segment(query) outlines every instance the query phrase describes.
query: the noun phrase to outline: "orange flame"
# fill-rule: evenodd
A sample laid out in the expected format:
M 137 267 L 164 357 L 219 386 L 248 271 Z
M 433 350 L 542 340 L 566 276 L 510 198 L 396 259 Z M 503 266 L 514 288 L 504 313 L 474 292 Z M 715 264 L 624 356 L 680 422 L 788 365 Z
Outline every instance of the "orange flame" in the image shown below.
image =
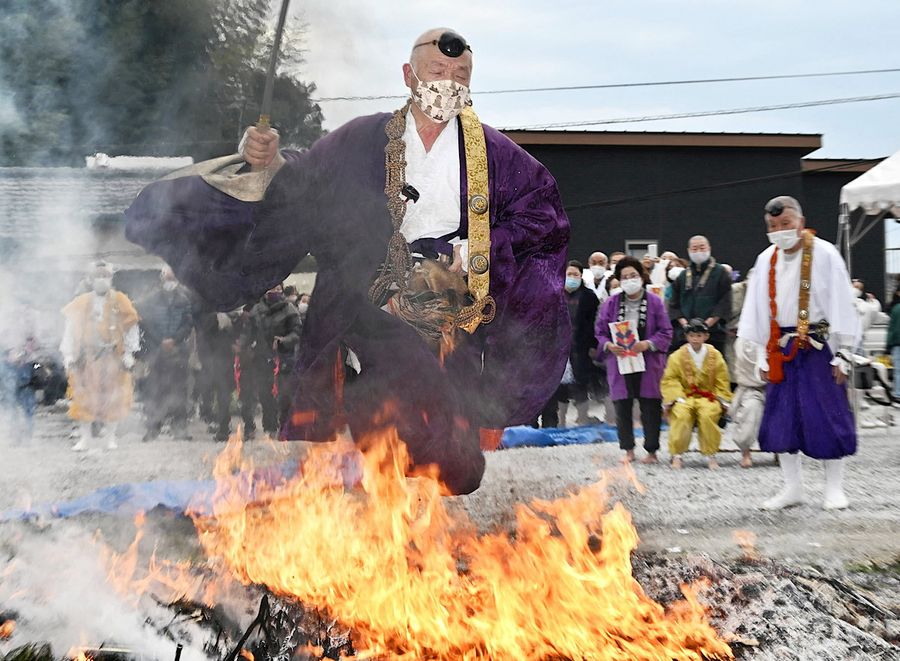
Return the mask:
M 11 638 L 16 628 L 16 624 L 14 620 L 5 620 L 0 626 L 0 639 L 7 640 Z
M 140 545 L 144 537 L 145 516 L 140 512 L 135 518 L 136 535 L 124 554 L 117 554 L 98 542 L 102 559 L 107 569 L 107 582 L 120 594 L 137 603 L 143 595 L 150 594 L 165 604 L 183 599 L 213 607 L 223 594 L 233 586 L 233 581 L 214 567 L 206 567 L 217 577 L 213 581 L 199 568 L 186 562 L 176 563 L 157 559 L 155 551 L 150 557 L 145 569 L 139 561 Z
M 335 467 L 339 463 L 330 449 L 312 450 L 297 478 L 276 490 L 255 484 L 255 503 L 247 503 L 251 466 L 242 462 L 240 442 L 233 439 L 219 457 L 215 470 L 219 484 L 213 519 L 194 518 L 202 544 L 210 555 L 221 557 L 241 582 L 263 584 L 275 593 L 328 611 L 358 634 L 354 641 L 361 658 L 376 656 L 395 658 L 525 660 L 564 658 L 612 660 L 733 658 L 730 649 L 707 622 L 705 610 L 689 587 L 681 586 L 685 599 L 666 609 L 649 598 L 632 576 L 630 555 L 639 541 L 629 515 L 620 504 L 608 510 L 603 481 L 554 501 L 538 501 L 517 507 L 515 533 L 476 534 L 468 518 L 448 512 L 438 482 L 428 475 L 406 479 L 407 456 L 394 432 L 377 439 L 364 439 L 362 488 L 347 492 Z

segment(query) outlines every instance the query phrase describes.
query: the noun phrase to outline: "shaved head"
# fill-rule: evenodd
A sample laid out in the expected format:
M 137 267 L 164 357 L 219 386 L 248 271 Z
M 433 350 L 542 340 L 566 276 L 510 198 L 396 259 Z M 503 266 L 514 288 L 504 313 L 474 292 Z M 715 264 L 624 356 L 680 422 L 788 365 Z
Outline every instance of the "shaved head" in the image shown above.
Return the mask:
M 689 239 L 688 250 L 689 252 L 704 251 L 710 251 L 711 245 L 708 239 L 702 235 L 695 235 Z
M 471 51 L 467 49 L 458 57 L 451 57 L 443 53 L 433 41 L 437 41 L 446 32 L 457 32 L 451 28 L 443 27 L 428 29 L 413 42 L 408 64 L 404 64 L 404 79 L 406 86 L 412 88 L 415 82 L 406 70 L 410 68 L 419 80 L 427 81 L 445 79 L 451 79 L 461 84 L 469 86 L 473 61 Z
M 431 41 L 436 40 L 445 32 L 449 31 L 453 31 L 452 28 L 440 27 L 427 30 L 414 40 L 411 50 L 409 61 L 418 73 L 419 69 L 419 62 L 423 56 L 429 54 L 433 50 L 438 50 L 436 46 L 430 44 Z M 421 44 L 429 44 L 426 46 L 416 46 Z

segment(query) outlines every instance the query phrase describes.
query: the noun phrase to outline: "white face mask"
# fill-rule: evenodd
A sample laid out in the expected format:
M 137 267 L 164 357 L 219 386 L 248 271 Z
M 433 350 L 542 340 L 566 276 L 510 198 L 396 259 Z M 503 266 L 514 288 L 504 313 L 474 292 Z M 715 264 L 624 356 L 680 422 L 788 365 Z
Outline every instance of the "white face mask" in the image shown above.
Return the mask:
M 412 99 L 423 113 L 436 123 L 442 123 L 447 122 L 456 117 L 466 106 L 471 104 L 469 88 L 453 80 L 421 81 L 410 64 L 412 74 L 418 82 L 412 95 Z
M 177 281 L 171 280 L 163 281 L 162 286 L 165 291 L 170 292 L 175 290 L 178 284 Z
M 308 303 L 302 302 L 298 304 L 298 309 L 300 313 L 306 313 L 308 309 Z
M 855 287 L 852 287 L 854 297 L 862 297 L 863 295 L 863 291 Z
M 600 279 L 604 277 L 606 273 L 606 270 L 604 266 L 596 265 L 591 265 L 590 268 L 591 272 L 595 279 Z
M 99 295 L 103 296 L 110 290 L 111 286 L 111 278 L 95 278 L 92 285 L 93 291 Z
M 790 250 L 796 245 L 800 238 L 798 230 L 792 229 L 766 233 L 770 242 L 782 250 Z
M 710 258 L 711 253 L 708 251 L 698 251 L 696 252 L 690 252 L 689 255 L 691 261 L 698 266 L 708 261 Z
M 669 269 L 667 276 L 670 281 L 674 282 L 685 269 L 679 266 L 674 266 Z
M 630 279 L 622 280 L 620 284 L 622 289 L 627 295 L 632 296 L 639 292 L 644 286 L 643 280 L 639 278 L 632 278 Z

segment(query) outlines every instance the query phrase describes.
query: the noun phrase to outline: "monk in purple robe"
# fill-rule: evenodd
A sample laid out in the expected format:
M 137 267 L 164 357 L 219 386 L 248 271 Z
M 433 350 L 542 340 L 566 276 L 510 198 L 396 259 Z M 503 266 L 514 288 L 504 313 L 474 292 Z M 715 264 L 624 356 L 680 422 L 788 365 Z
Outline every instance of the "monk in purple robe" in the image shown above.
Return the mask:
M 398 112 L 359 117 L 326 136 L 304 152 L 280 150 L 276 131 L 251 128 L 245 133 L 240 155 L 198 165 L 146 187 L 127 211 L 127 238 L 168 261 L 179 279 L 223 311 L 254 300 L 289 274 L 303 256 L 314 254 L 319 269 L 304 328 L 292 410 L 281 437 L 324 442 L 347 424 L 356 439 L 380 428 L 395 427 L 408 449 L 413 467 L 434 464 L 449 493 L 469 493 L 479 486 L 484 469 L 482 446 L 495 444 L 503 427 L 528 423 L 556 389 L 564 369 L 571 332 L 562 288 L 569 226 L 554 179 L 540 163 L 499 132 L 476 121 L 468 96 L 473 51 L 461 36 L 449 29 L 427 31 L 416 42 L 402 72 L 412 100 Z

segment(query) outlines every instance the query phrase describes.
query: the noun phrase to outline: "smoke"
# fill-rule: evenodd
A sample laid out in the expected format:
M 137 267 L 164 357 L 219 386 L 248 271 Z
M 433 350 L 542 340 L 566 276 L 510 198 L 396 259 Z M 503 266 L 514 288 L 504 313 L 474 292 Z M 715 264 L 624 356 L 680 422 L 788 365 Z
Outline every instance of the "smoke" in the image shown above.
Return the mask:
M 10 535 L 4 543 L 0 560 L 0 601 L 5 612 L 15 614 L 16 628 L 12 640 L 0 643 L 0 654 L 27 641 L 50 642 L 56 657 L 61 658 L 72 646 L 119 646 L 134 650 L 146 658 L 166 659 L 174 657 L 175 642 L 156 631 L 152 623 L 167 624 L 174 618 L 172 613 L 148 599 L 142 599 L 136 607 L 134 601 L 119 594 L 106 582 L 106 571 L 101 562 L 97 544 L 84 532 L 72 527 L 38 532 L 33 528 L 20 528 L 20 535 Z M 179 623 L 179 641 L 185 645 L 183 660 L 204 659 L 203 646 L 208 634 L 191 623 Z

